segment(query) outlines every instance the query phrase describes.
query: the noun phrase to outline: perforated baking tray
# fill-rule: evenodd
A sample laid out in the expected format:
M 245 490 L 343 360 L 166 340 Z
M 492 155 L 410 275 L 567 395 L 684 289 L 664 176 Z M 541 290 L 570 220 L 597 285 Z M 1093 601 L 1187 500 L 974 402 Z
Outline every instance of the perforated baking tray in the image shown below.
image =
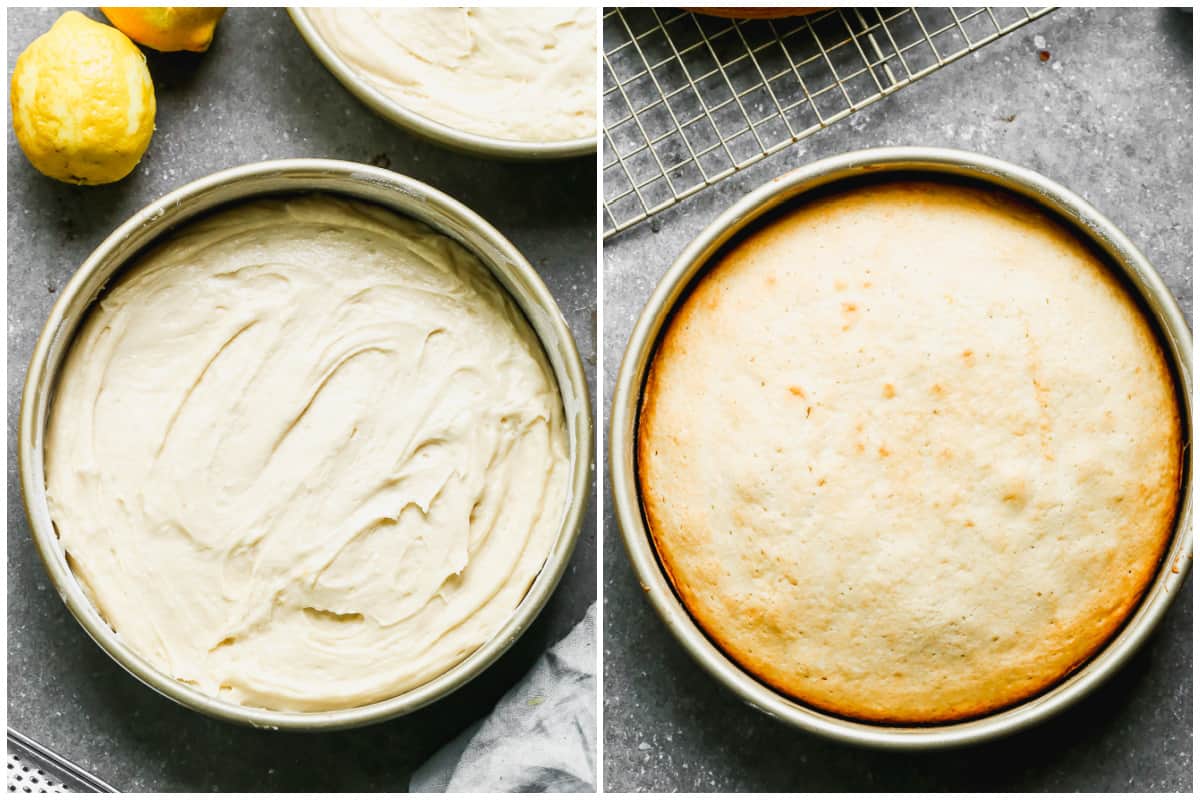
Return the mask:
M 603 17 L 604 101 L 603 171 L 605 239 L 636 224 L 738 171 L 844 118 L 1052 11 L 1048 8 L 845 8 L 780 19 L 732 20 L 672 9 L 609 8 Z
M 58 754 L 12 729 L 8 729 L 7 752 L 7 794 L 64 793 L 115 793 L 113 788 Z

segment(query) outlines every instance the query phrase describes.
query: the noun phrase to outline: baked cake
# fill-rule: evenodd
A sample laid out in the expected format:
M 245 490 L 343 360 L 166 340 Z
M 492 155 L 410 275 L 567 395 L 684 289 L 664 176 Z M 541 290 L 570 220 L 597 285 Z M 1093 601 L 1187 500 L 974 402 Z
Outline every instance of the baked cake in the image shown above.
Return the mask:
M 1059 223 L 1013 195 L 959 184 L 915 180 L 886 182 L 829 192 L 777 214 L 721 253 L 675 311 L 658 345 L 644 389 L 638 435 L 639 484 L 648 524 L 671 583 L 699 625 L 729 656 L 760 680 L 804 704 L 846 717 L 884 723 L 938 723 L 978 716 L 1023 701 L 1056 683 L 1098 651 L 1135 609 L 1171 537 L 1181 482 L 1181 425 L 1172 373 L 1139 306 L 1101 258 Z

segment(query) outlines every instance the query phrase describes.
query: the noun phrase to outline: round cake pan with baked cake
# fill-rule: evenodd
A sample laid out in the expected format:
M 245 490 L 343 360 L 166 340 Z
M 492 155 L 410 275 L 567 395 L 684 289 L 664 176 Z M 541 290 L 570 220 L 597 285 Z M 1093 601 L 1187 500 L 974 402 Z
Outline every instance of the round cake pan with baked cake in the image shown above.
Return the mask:
M 1190 405 L 1190 333 L 1172 296 L 1144 257 L 1111 223 L 1073 194 L 1038 174 L 989 158 L 948 150 L 893 147 L 829 158 L 777 179 L 736 204 L 687 247 L 657 287 L 635 328 L 619 372 L 613 406 L 610 455 L 617 514 L 631 559 L 659 614 L 698 662 L 747 702 L 796 726 L 842 740 L 885 747 L 917 748 L 974 742 L 1025 727 L 1073 702 L 1119 667 L 1151 630 L 1182 583 L 1191 558 Z
M 139 211 L 96 248 L 60 293 L 33 352 L 22 397 L 17 447 L 23 497 L 33 537 L 52 583 L 78 622 L 111 658 L 144 684 L 185 707 L 222 720 L 263 728 L 311 731 L 351 728 L 402 716 L 448 695 L 484 671 L 524 633 L 545 606 L 569 563 L 581 526 L 587 496 L 592 455 L 591 420 L 586 380 L 574 339 L 554 299 L 532 266 L 508 240 L 467 207 L 425 184 L 390 171 L 351 162 L 321 159 L 298 159 L 257 163 L 222 171 L 183 186 Z M 542 349 L 561 399 L 567 442 L 567 460 L 561 517 L 546 559 L 507 620 L 482 645 L 433 678 L 393 696 L 356 706 L 319 710 L 279 710 L 240 704 L 202 691 L 155 666 L 123 640 L 93 603 L 57 535 L 47 492 L 46 449 L 55 393 L 70 353 L 95 301 L 144 253 L 203 216 L 234 205 L 283 195 L 326 195 L 373 205 L 419 222 L 454 241 L 479 260 L 526 319 Z

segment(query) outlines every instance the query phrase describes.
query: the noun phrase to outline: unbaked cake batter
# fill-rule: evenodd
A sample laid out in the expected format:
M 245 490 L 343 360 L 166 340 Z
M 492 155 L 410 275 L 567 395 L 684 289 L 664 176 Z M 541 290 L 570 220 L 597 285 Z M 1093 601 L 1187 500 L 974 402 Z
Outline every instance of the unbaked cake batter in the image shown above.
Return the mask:
M 533 142 L 554 142 L 590 137 L 596 134 L 597 10 L 591 7 L 507 8 L 338 8 L 305 10 L 324 43 L 368 83 L 413 112 L 456 129 L 499 139 Z
M 159 669 L 209 694 L 252 707 L 309 711 L 352 707 L 392 696 L 440 675 L 497 633 L 524 596 L 557 537 L 566 504 L 568 449 L 560 394 L 533 330 L 487 269 L 460 245 L 420 224 L 372 206 L 319 195 L 238 205 L 186 226 L 136 262 L 97 303 L 69 351 L 51 411 L 45 449 L 50 513 L 74 571 L 95 605 L 125 643 Z

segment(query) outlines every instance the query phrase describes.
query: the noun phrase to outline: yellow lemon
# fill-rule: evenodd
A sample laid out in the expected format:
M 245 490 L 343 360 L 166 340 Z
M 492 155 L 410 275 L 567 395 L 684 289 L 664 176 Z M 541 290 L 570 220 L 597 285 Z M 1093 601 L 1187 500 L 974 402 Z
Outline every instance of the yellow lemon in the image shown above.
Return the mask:
M 225 12 L 226 8 L 162 7 L 100 7 L 102 11 L 112 24 L 136 42 L 159 51 L 167 52 L 183 50 L 198 52 L 205 52 L 211 43 L 217 23 Z
M 141 159 L 153 134 L 156 105 L 152 81 L 142 52 L 121 32 L 74 11 L 63 14 L 47 33 L 38 38 L 18 57 L 12 77 L 10 94 L 14 131 L 19 145 L 34 167 L 52 178 L 71 183 L 90 185 L 110 183 L 127 176 Z

